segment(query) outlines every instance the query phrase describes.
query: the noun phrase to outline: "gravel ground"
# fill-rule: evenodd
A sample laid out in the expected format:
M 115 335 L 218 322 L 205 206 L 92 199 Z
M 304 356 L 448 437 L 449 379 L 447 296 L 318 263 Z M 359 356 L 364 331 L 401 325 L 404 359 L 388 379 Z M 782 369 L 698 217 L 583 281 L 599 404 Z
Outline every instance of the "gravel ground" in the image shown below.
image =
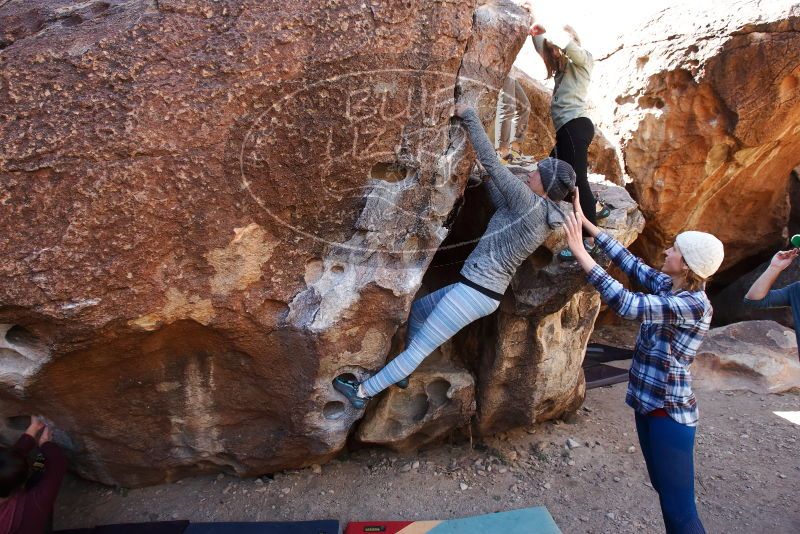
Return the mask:
M 448 444 L 405 457 L 377 448 L 345 453 L 325 466 L 275 474 L 271 477 L 240 479 L 224 475 L 189 478 L 176 483 L 132 490 L 113 489 L 73 478 L 66 480 L 56 507 L 56 528 L 70 528 L 112 523 L 182 518 L 196 521 L 340 519 L 343 527 L 348 520 L 379 519 L 444 519 L 545 504 L 564 533 L 622 533 L 661 532 L 663 528 L 655 492 L 650 487 L 636 437 L 631 409 L 624 405 L 625 383 L 589 391 L 584 408 L 566 421 L 551 422 L 470 443 Z M 800 411 L 799 395 L 760 395 L 744 392 L 698 392 L 701 420 L 696 449 L 698 507 L 708 533 L 800 533 L 800 508 L 797 504 L 800 475 L 800 427 L 772 413 L 776 411 Z

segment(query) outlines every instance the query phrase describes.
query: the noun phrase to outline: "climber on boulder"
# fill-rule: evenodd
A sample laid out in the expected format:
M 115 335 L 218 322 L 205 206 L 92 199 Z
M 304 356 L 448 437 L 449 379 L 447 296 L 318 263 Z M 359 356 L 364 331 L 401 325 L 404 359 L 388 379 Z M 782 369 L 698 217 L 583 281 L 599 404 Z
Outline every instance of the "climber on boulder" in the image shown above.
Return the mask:
M 626 319 L 642 321 L 630 368 L 626 403 L 634 409 L 637 433 L 651 483 L 658 494 L 667 533 L 705 533 L 695 506 L 693 450 L 698 414 L 689 368 L 710 325 L 713 310 L 705 291 L 705 282 L 721 265 L 724 255 L 723 244 L 711 234 L 694 231 L 683 232 L 676 237 L 674 246 L 665 251 L 666 257 L 661 271 L 651 268 L 588 220 L 581 211 L 581 203 L 575 198 L 574 213 L 567 214 L 566 227 L 568 245 L 582 269 L 588 274 L 588 279 L 611 309 Z M 627 276 L 647 289 L 648 293 L 637 293 L 627 290 L 596 263 L 583 244 L 582 229 L 595 238 L 600 248 Z
M 594 125 L 587 112 L 587 96 L 594 64 L 592 54 L 582 47 L 579 37 L 572 27 L 567 26 L 548 32 L 542 24 L 534 24 L 529 31 L 535 48 L 544 61 L 548 78 L 554 78 L 554 86 L 551 104 L 551 115 L 556 133 L 556 142 L 550 156 L 567 162 L 574 168 L 582 208 L 589 221 L 595 224 L 597 220 L 611 215 L 609 207 L 602 204 L 597 210 L 598 202 L 590 188 L 588 178 L 588 150 L 594 136 Z M 584 232 L 586 250 L 596 252 L 594 237 Z M 568 248 L 558 254 L 561 261 L 574 261 L 574 256 Z
M 519 179 L 500 162 L 474 109 L 464 104 L 456 104 L 455 115 L 462 119 L 478 159 L 488 173 L 484 182 L 496 210 L 478 244 L 466 260 L 460 274 L 460 281 L 427 295 L 413 303 L 408 322 L 408 343 L 406 349 L 375 375 L 361 383 L 339 376 L 333 382 L 334 388 L 345 396 L 355 408 L 362 409 L 368 400 L 391 385 L 401 381 L 414 371 L 427 356 L 468 324 L 495 311 L 516 270 L 545 240 L 552 230 L 564 222 L 564 214 L 556 203 L 564 199 L 574 189 L 575 173 L 569 164 L 554 158 L 547 158 L 538 163 L 538 168 Z

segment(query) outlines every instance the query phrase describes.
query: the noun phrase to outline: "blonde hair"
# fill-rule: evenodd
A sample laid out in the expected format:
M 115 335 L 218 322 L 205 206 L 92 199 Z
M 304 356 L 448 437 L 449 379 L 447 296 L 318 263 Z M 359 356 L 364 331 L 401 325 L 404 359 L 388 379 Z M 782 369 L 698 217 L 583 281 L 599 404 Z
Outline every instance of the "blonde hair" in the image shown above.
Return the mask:
M 683 258 L 681 258 L 681 262 L 686 267 L 686 271 L 681 289 L 693 292 L 705 290 L 706 284 L 711 278 L 703 278 L 692 270 L 691 269 Z M 683 254 L 677 244 L 678 243 L 673 243 L 673 247 L 680 252 L 682 257 Z
M 689 291 L 704 291 L 707 283 L 709 279 L 705 279 L 701 277 L 694 272 L 690 269 L 688 269 L 683 282 L 682 289 Z

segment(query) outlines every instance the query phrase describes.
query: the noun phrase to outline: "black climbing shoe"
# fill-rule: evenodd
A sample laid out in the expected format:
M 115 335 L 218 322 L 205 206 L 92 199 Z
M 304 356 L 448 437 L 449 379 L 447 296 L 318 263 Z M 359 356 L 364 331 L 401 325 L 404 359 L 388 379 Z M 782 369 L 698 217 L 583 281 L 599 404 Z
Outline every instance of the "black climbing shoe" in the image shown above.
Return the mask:
M 348 399 L 353 407 L 360 410 L 364 408 L 369 398 L 363 398 L 358 396 L 359 383 L 354 381 L 349 380 L 342 377 L 338 377 L 333 380 L 333 388 Z
M 399 388 L 404 390 L 408 388 L 409 384 L 409 379 L 410 378 L 406 377 L 396 382 L 395 385 Z

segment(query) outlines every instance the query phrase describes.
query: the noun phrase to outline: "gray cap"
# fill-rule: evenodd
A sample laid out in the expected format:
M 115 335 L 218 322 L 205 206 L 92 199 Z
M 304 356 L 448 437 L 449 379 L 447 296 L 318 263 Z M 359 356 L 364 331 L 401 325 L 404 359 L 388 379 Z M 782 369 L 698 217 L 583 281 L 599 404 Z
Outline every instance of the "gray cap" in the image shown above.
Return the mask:
M 576 178 L 575 172 L 571 165 L 561 160 L 549 157 L 538 162 L 538 170 L 540 174 L 544 190 L 550 199 L 554 201 L 561 201 L 570 193 L 574 190 Z

